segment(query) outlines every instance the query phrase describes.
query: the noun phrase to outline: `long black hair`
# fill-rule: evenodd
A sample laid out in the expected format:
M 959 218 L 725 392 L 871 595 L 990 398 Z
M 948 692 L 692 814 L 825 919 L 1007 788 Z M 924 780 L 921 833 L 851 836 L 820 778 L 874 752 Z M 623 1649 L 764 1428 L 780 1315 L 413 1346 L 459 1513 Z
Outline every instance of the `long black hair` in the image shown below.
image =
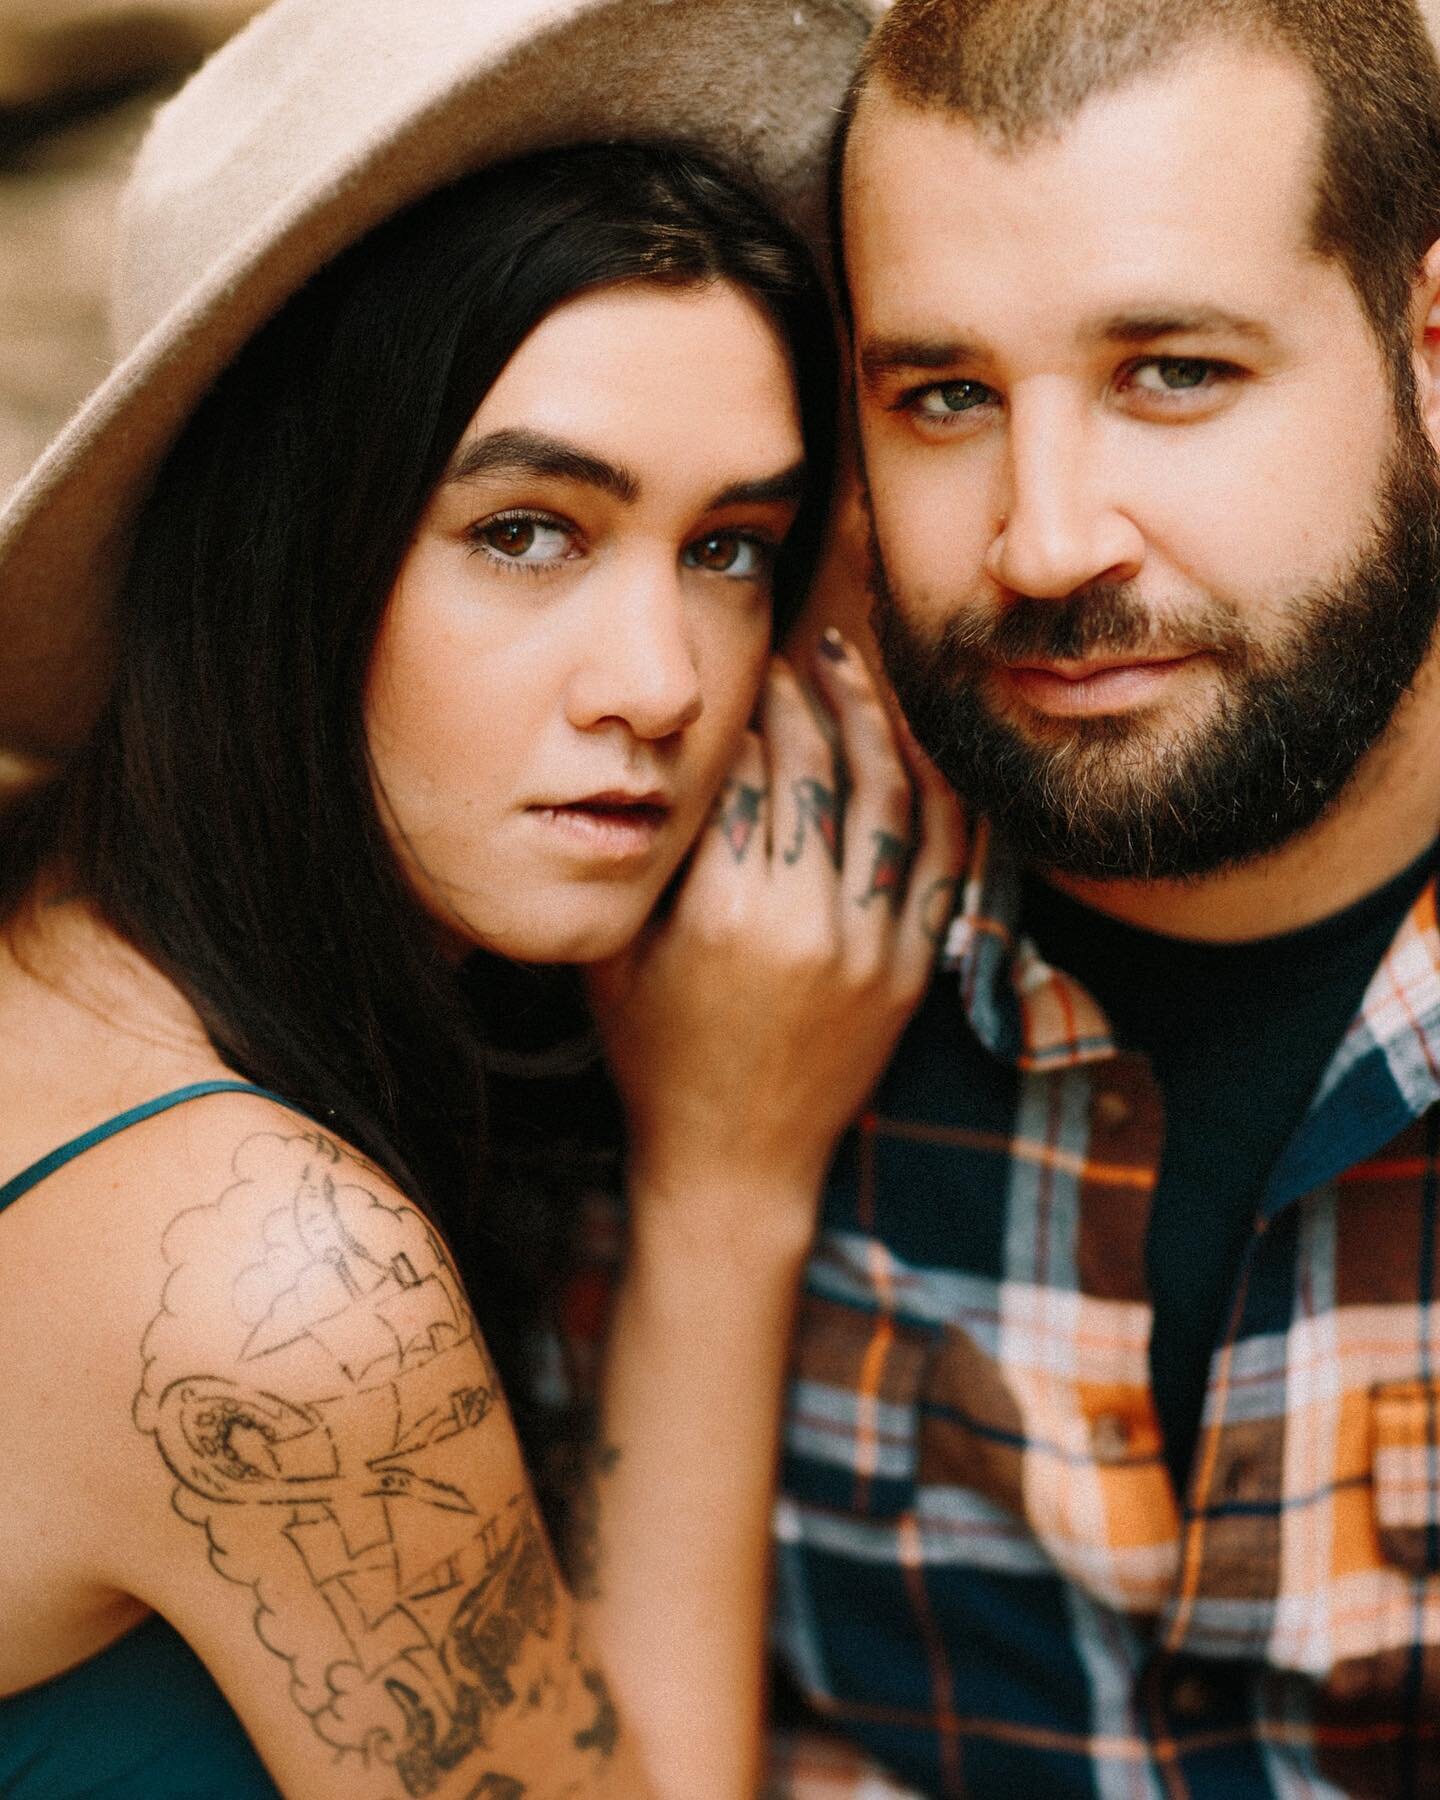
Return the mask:
M 12 909 L 46 863 L 188 996 L 222 1061 L 349 1139 L 427 1209 L 457 1248 L 501 1373 L 512 1373 L 545 1234 L 513 1186 L 485 1184 L 484 1026 L 401 874 L 374 802 L 363 722 L 363 690 L 381 617 L 417 522 L 474 410 L 524 338 L 552 308 L 579 291 L 619 282 L 732 283 L 756 298 L 778 324 L 796 373 L 813 488 L 776 571 L 778 623 L 796 607 L 818 546 L 833 455 L 834 355 L 828 305 L 806 250 L 759 202 L 707 161 L 670 147 L 627 145 L 555 151 L 467 178 L 395 217 L 332 263 L 250 341 L 197 411 L 161 470 L 139 524 L 121 595 L 115 684 L 97 731 L 60 780 L 7 822 L 0 904 Z

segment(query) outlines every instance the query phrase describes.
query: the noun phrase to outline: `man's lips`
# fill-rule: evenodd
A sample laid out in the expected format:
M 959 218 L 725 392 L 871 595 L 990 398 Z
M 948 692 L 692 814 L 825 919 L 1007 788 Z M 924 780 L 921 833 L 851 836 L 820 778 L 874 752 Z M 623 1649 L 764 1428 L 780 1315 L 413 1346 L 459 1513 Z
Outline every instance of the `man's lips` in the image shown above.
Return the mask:
M 1018 661 L 1010 665 L 1015 670 L 1053 675 L 1068 681 L 1082 681 L 1120 669 L 1162 667 L 1190 660 L 1194 652 L 1179 650 L 1165 650 L 1160 652 L 1128 653 L 1109 656 L 1066 659 L 1033 658 L 1026 661 Z
M 1000 665 L 1002 678 L 1020 698 L 1037 711 L 1058 716 L 1099 716 L 1138 709 L 1159 699 L 1172 680 L 1199 660 L 1202 652 L 1168 651 L 1081 659 L 1037 660 Z

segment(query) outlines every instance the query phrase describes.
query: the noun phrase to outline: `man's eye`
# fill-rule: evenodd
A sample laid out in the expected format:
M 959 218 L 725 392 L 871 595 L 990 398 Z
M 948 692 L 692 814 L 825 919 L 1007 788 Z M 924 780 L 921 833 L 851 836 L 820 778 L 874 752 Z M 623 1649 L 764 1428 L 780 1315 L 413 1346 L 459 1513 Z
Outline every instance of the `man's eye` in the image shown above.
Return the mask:
M 1179 395 L 1213 389 L 1238 372 L 1229 364 L 1201 358 L 1151 358 L 1130 365 L 1122 384 L 1146 394 L 1161 396 Z
M 963 380 L 937 384 L 914 391 L 908 398 L 909 409 L 924 419 L 943 421 L 971 411 L 996 399 L 993 390 L 979 382 Z
M 756 536 L 734 532 L 717 532 L 696 540 L 684 548 L 681 559 L 683 565 L 740 580 L 759 579 L 769 573 L 774 555 L 774 547 Z
M 496 562 L 527 568 L 538 568 L 560 562 L 574 552 L 574 530 L 558 520 L 536 514 L 506 514 L 483 520 L 470 528 L 468 536 L 473 546 L 488 558 Z

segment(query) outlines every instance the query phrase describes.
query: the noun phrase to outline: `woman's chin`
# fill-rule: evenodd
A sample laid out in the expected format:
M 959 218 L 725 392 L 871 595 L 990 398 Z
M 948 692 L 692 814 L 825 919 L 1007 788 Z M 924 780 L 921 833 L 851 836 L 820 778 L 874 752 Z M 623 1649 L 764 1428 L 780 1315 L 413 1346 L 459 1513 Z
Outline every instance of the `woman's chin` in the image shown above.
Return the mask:
M 548 908 L 540 898 L 524 917 L 486 924 L 480 921 L 450 922 L 452 935 L 458 939 L 463 954 L 478 948 L 515 962 L 537 965 L 586 964 L 602 962 L 626 949 L 638 935 L 653 909 L 653 899 L 647 895 L 643 904 L 613 905 L 588 909 L 573 906 Z

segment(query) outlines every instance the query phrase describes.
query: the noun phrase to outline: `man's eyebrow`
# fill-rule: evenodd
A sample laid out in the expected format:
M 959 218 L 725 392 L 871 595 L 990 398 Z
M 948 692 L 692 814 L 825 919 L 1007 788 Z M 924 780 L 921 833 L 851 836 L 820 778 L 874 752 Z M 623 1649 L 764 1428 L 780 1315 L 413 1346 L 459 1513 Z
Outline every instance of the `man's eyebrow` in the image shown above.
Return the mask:
M 1100 319 L 1083 334 L 1092 343 L 1136 345 L 1172 336 L 1222 334 L 1259 344 L 1272 342 L 1272 333 L 1262 322 L 1215 306 L 1160 307 L 1120 311 Z M 860 348 L 859 363 L 865 381 L 873 382 L 902 370 L 939 371 L 973 364 L 984 359 L 979 345 L 961 338 L 894 337 L 868 339 Z
M 1271 342 L 1272 333 L 1259 321 L 1215 306 L 1169 307 L 1117 312 L 1098 321 L 1085 335 L 1093 342 L 1133 345 L 1173 336 L 1222 334 L 1257 343 Z
M 865 341 L 860 350 L 859 363 L 865 381 L 872 382 L 901 370 L 941 370 L 978 360 L 980 353 L 976 346 L 966 341 L 953 338 L 876 337 Z
M 632 470 L 599 458 L 564 440 L 524 428 L 499 430 L 461 444 L 444 478 L 446 483 L 462 483 L 489 475 L 529 475 L 555 478 L 597 488 L 630 505 L 639 498 L 641 483 Z
M 778 503 L 796 503 L 802 499 L 806 488 L 806 463 L 802 460 L 775 475 L 734 483 L 718 492 L 707 504 L 705 511 L 713 511 L 734 505 Z

